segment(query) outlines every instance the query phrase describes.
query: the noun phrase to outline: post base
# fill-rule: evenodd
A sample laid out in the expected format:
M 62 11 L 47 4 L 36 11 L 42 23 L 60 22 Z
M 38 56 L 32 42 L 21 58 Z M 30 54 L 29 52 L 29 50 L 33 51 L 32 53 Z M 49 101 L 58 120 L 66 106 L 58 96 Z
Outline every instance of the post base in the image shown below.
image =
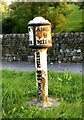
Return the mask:
M 39 102 L 38 102 L 36 98 L 34 98 L 28 101 L 28 105 L 33 106 L 31 105 L 35 105 L 42 108 L 49 108 L 54 106 L 58 106 L 60 102 L 56 99 L 54 98 L 48 98 L 48 102 L 43 102 L 45 103 Z
M 52 105 L 52 102 L 48 100 L 48 101 L 43 103 L 42 105 L 44 108 L 49 107 L 53 106 Z

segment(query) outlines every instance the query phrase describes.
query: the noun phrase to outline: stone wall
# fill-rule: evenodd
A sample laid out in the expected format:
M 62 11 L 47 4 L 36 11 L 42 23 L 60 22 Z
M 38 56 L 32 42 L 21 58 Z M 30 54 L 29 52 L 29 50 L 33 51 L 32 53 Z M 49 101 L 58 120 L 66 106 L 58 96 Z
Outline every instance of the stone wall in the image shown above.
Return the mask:
M 65 62 L 82 62 L 83 60 L 82 52 L 84 48 L 83 43 L 83 41 L 84 33 L 79 33 L 75 32 L 77 33 L 59 33 L 53 34 L 52 32 L 52 41 L 53 45 L 51 49 L 50 47 L 48 50 L 48 62 L 60 62 L 58 61 Z M 34 61 L 34 50 L 32 50 L 32 49 L 28 47 L 28 35 L 27 33 L 25 34 L 3 34 L 2 39 L 2 58 L 0 58 L 0 59 L 10 61 L 15 61 L 13 60 L 20 61 L 32 61 L 30 60 Z M 1 38 L 0 40 L 0 45 L 1 43 Z

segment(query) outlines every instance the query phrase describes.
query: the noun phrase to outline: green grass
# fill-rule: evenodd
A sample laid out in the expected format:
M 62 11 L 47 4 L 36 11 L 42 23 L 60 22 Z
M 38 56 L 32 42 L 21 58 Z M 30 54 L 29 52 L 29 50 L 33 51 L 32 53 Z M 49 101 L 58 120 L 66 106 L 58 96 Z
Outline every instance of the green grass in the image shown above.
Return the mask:
M 49 72 L 48 75 L 49 96 L 49 97 L 58 98 L 58 99 L 60 102 L 59 106 L 55 106 L 49 109 L 45 108 L 40 108 L 34 105 L 31 106 L 27 103 L 29 99 L 37 97 L 36 96 L 36 87 L 35 74 L 34 70 L 33 72 L 19 72 L 15 71 L 3 70 L 2 73 L 2 114 L 3 118 L 61 118 L 81 118 L 82 116 L 82 101 L 81 97 L 82 93 L 82 75 L 80 74 L 64 72 Z
M 82 10 L 79 10 L 79 6 L 74 4 L 72 4 L 72 8 L 73 10 L 70 15 L 69 13 L 66 17 L 68 21 L 65 25 L 64 23 L 62 27 L 63 30 L 68 32 L 71 31 L 82 31 L 83 29 L 82 30 L 83 24 L 82 25 L 83 20 L 83 16 L 84 10 L 80 9 Z

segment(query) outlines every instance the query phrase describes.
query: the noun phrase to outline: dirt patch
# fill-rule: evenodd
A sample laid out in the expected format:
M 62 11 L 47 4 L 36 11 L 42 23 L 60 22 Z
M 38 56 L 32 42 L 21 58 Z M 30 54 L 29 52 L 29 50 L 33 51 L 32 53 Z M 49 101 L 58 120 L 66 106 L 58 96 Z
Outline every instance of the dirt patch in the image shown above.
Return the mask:
M 42 102 L 38 102 L 36 98 L 33 98 L 28 101 L 28 105 L 31 105 L 29 106 L 35 105 L 39 107 L 44 108 L 43 103 Z M 51 105 L 47 107 L 50 108 L 54 106 L 58 106 L 60 103 L 57 99 L 53 98 L 48 98 L 48 100 L 51 104 Z

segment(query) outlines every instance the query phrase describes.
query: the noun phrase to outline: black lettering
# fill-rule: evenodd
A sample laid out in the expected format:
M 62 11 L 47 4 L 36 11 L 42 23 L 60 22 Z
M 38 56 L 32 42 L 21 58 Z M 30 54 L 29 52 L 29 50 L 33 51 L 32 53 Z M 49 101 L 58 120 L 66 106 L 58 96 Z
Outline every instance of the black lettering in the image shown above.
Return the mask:
M 37 67 L 40 68 L 41 67 L 40 64 L 37 64 Z
M 38 52 L 35 54 L 38 56 L 40 56 L 40 53 Z
M 41 76 L 42 78 L 41 72 L 42 74 L 41 70 L 37 70 L 37 80 L 41 81 Z
M 37 74 L 37 77 L 41 77 L 41 74 Z
M 36 55 L 37 64 L 37 68 L 38 68 L 42 67 L 40 65 L 40 53 L 38 51 Z
M 40 74 L 41 74 L 41 70 L 37 70 L 37 73 Z
M 41 77 L 37 77 L 37 80 L 40 81 L 41 81 Z
M 29 27 L 28 29 L 30 31 L 31 31 Z
M 44 39 L 43 40 L 39 40 L 38 39 L 37 44 L 46 44 L 48 42 Z
M 44 44 L 48 43 L 47 42 L 45 39 L 44 42 L 45 40 Z
M 32 44 L 32 41 L 29 41 L 29 44 Z
M 40 64 L 40 59 L 37 59 L 37 64 Z
M 39 60 L 40 62 L 40 56 L 35 59 L 38 60 Z
M 41 83 L 38 83 L 38 92 L 41 93 Z
M 41 88 L 41 83 L 38 83 L 38 88 Z

